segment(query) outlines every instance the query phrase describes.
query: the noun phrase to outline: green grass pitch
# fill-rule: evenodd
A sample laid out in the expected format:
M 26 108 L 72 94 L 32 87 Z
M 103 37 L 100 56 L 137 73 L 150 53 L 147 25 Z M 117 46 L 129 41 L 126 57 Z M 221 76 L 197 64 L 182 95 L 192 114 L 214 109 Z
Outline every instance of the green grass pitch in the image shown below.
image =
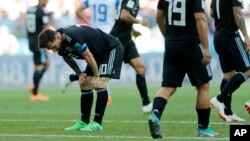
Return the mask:
M 61 94 L 59 88 L 41 88 L 41 92 L 51 97 L 50 101 L 46 102 L 33 102 L 29 100 L 29 94 L 25 88 L 7 89 L 0 89 L 0 141 L 84 141 L 90 140 L 93 141 L 108 140 L 106 141 L 119 140 L 130 140 L 140 141 L 151 140 L 147 123 L 149 115 L 147 114 L 143 114 L 141 110 L 141 101 L 136 87 L 131 85 L 132 86 L 110 86 L 111 95 L 113 101 L 112 105 L 108 106 L 106 110 L 103 123 L 104 131 L 100 132 L 91 132 L 89 133 L 77 131 L 69 132 L 63 131 L 64 128 L 73 125 L 75 121 L 80 118 L 80 92 L 78 86 L 71 86 L 65 94 Z M 174 141 L 178 141 L 205 140 L 196 137 L 197 119 L 195 108 L 196 93 L 195 88 L 185 84 L 183 87 L 178 89 L 174 96 L 169 101 L 161 120 L 161 128 L 165 140 Z M 249 98 L 249 87 L 247 87 L 248 83 L 246 83 L 237 90 L 233 96 L 233 110 L 239 115 L 247 121 L 243 122 L 234 122 L 228 123 L 224 122 L 217 117 L 214 109 L 212 109 L 210 121 L 213 129 L 221 134 L 219 137 L 207 140 L 229 140 L 229 124 L 250 124 L 250 118 L 243 105 Z M 160 86 L 150 86 L 149 89 L 151 101 Z M 210 97 L 214 96 L 218 93 L 219 87 L 212 84 L 210 91 Z M 92 111 L 92 116 L 95 106 L 93 104 Z

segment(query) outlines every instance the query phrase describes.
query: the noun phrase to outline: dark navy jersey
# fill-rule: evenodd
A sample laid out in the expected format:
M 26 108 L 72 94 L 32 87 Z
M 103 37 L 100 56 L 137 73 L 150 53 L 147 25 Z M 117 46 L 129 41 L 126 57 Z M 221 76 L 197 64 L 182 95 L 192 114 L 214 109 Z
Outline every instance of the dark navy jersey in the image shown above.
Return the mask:
M 28 8 L 27 12 L 26 27 L 28 35 L 28 37 L 34 37 L 38 36 L 41 31 L 43 30 L 43 26 L 49 23 L 50 22 L 50 18 L 48 14 L 43 10 L 43 8 L 38 5 L 33 7 Z
M 238 31 L 238 28 L 235 22 L 233 11 L 233 7 L 235 6 L 239 6 L 243 8 L 242 5 L 242 0 L 212 0 L 211 7 L 214 13 L 215 24 L 216 28 L 216 32 L 221 32 L 233 34 L 237 31 Z
M 63 38 L 62 46 L 58 52 L 59 56 L 68 56 L 72 57 L 76 59 L 84 59 L 82 55 L 80 54 L 83 52 L 88 48 L 95 58 L 101 58 L 105 53 L 110 51 L 115 48 L 118 42 L 118 40 L 111 36 L 98 29 L 87 26 L 81 25 L 70 25 L 72 26 L 67 26 L 63 28 L 58 29 L 57 31 L 62 34 Z
M 132 29 L 133 24 L 129 23 L 126 22 L 121 20 L 120 17 L 122 10 L 123 9 L 124 9 L 128 10 L 133 17 L 136 17 L 138 13 L 139 9 L 139 0 L 122 0 L 119 5 L 117 11 L 116 16 L 116 20 L 114 25 L 110 34 L 116 36 L 120 36 L 131 39 L 131 35 Z
M 169 40 L 178 40 L 182 38 L 189 37 L 198 37 L 197 29 L 194 14 L 200 12 L 204 13 L 204 11 L 205 5 L 204 0 L 159 0 L 157 8 L 160 10 L 164 10 L 166 25 L 165 23 L 166 29 L 166 38 Z

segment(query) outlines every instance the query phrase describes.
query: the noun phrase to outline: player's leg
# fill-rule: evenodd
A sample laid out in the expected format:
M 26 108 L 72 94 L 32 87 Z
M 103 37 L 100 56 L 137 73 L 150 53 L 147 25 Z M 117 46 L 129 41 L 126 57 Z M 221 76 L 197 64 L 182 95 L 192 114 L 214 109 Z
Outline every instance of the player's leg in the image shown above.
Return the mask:
M 99 87 L 95 89 L 97 94 L 97 96 L 95 108 L 95 113 L 93 121 L 88 124 L 85 128 L 81 129 L 81 131 L 98 131 L 103 130 L 102 123 L 102 122 L 106 108 L 107 105 L 108 95 L 107 85 L 110 79 L 110 78 L 105 77 L 101 77 L 98 82 L 97 86 Z
M 39 92 L 39 88 L 41 80 L 44 74 L 49 66 L 50 63 L 48 59 L 46 51 L 42 49 L 36 51 L 34 51 L 33 58 L 35 66 L 34 70 L 33 79 L 33 85 L 29 87 L 29 91 L 30 90 L 32 94 L 31 99 L 33 101 L 45 101 L 49 100 L 49 98 L 48 96 L 44 96 L 40 93 Z
M 102 124 L 102 120 L 104 115 L 107 104 L 108 96 L 108 91 L 107 89 L 110 79 L 119 79 L 120 77 L 121 68 L 123 59 L 123 47 L 121 46 L 119 46 L 119 48 L 114 49 L 110 52 L 106 54 L 107 55 L 103 57 L 102 60 L 97 60 L 97 64 L 99 68 L 100 72 L 100 78 L 97 83 L 96 87 L 97 97 L 95 109 L 95 114 L 93 122 L 92 122 L 86 127 L 80 130 L 87 131 L 98 131 L 103 130 Z
M 66 71 L 64 74 L 63 78 L 62 78 L 60 87 L 61 89 L 61 93 L 65 93 L 69 85 L 74 82 L 79 80 L 79 76 L 77 74 L 69 72 L 70 71 Z M 111 105 L 112 103 L 111 93 L 109 87 L 109 85 L 107 88 L 108 92 L 108 96 L 107 105 Z
M 149 98 L 147 86 L 146 81 L 145 75 L 146 71 L 146 69 L 145 65 L 144 65 L 139 57 L 138 57 L 131 59 L 129 63 L 135 70 L 136 72 L 136 84 L 140 94 L 142 101 L 142 106 L 143 104 L 142 110 L 144 113 L 148 113 L 152 111 L 152 103 L 150 103 L 150 98 Z
M 228 102 L 227 100 L 231 98 L 233 93 L 233 92 L 237 90 L 243 82 L 245 82 L 248 77 L 249 79 L 250 73 L 249 66 L 250 62 L 248 56 L 248 55 L 244 50 L 244 45 L 239 35 L 236 34 L 232 39 L 231 35 L 230 37 L 225 36 L 224 39 L 228 40 L 224 46 L 223 45 L 224 50 L 220 49 L 222 50 L 216 49 L 221 52 L 218 53 L 220 57 L 221 66 L 224 74 L 225 74 L 230 71 L 235 69 L 238 73 L 233 76 L 223 88 L 220 93 L 217 97 L 212 99 L 211 103 L 217 110 L 221 118 L 228 122 L 227 118 L 225 118 L 223 114 L 219 113 L 223 113 L 224 108 L 217 108 L 222 106 L 218 106 L 220 105 Z M 238 120 L 242 121 L 239 117 L 239 119 L 230 118 L 229 121 L 231 120 Z M 228 116 L 230 117 L 238 117 L 234 114 L 230 115 Z M 220 43 L 216 44 L 217 48 L 219 48 Z M 224 54 L 228 54 L 227 56 Z
M 202 49 L 199 42 L 196 42 L 196 45 L 191 42 L 189 42 L 191 46 L 195 47 L 191 50 L 186 50 L 185 53 L 184 58 L 187 58 L 185 62 L 186 66 L 187 72 L 187 74 L 192 85 L 196 87 L 197 91 L 196 106 L 196 110 L 198 119 L 198 129 L 197 127 L 198 133 L 197 137 L 214 137 L 219 135 L 218 133 L 214 132 L 213 131 L 209 124 L 210 112 L 211 110 L 210 105 L 209 86 L 209 82 L 212 78 L 212 72 L 209 64 L 206 65 L 201 62 L 201 58 L 203 58 Z
M 206 83 L 204 84 L 195 88 L 197 88 L 197 95 L 196 106 L 196 110 L 198 117 L 198 137 L 214 137 L 219 135 L 219 133 L 214 132 L 210 126 L 209 127 L 210 110 L 211 112 L 210 104 L 209 89 L 209 85 L 210 84 Z
M 225 110 L 224 111 L 226 115 L 232 115 L 233 114 L 231 106 L 232 99 L 232 95 L 228 95 L 228 96 L 225 100 L 224 102 L 225 106 Z M 231 78 L 230 76 L 230 78 L 226 77 L 227 75 L 228 74 L 224 74 L 224 76 L 221 82 L 220 86 L 220 90 L 221 92 L 223 88 L 224 88 Z
M 150 99 L 149 97 L 147 85 L 145 76 L 146 74 L 146 68 L 141 59 L 137 49 L 133 41 L 131 40 L 130 42 L 124 43 L 126 51 L 125 52 L 125 57 L 124 59 L 125 63 L 129 63 L 134 69 L 136 72 L 136 84 L 140 94 L 142 101 L 142 106 L 143 104 L 142 110 L 144 113 L 148 113 L 152 111 L 152 103 L 150 103 Z
M 160 120 L 165 107 L 169 99 L 174 93 L 176 90 L 176 88 L 181 86 L 182 84 L 182 80 L 184 79 L 185 73 L 185 72 L 179 69 L 178 69 L 180 64 L 178 63 L 172 63 L 171 59 L 164 57 L 163 68 L 163 72 L 162 76 L 163 80 L 161 85 L 161 89 L 157 92 L 154 99 L 153 100 L 153 108 L 150 116 L 148 121 L 149 125 L 150 133 L 153 138 L 162 138 L 162 135 L 160 129 Z
M 150 132 L 151 136 L 154 138 L 162 138 L 163 136 L 160 129 L 160 123 L 161 117 L 166 105 L 168 100 L 171 95 L 173 95 L 176 90 L 176 88 L 166 87 L 162 87 L 156 94 L 154 99 L 153 102 L 153 108 L 148 121 Z
M 244 121 L 244 119 L 243 119 L 238 116 L 236 115 L 238 114 L 233 113 L 231 105 L 232 101 L 232 94 L 228 94 L 230 95 L 227 95 L 227 97 L 225 97 L 224 103 L 225 107 L 224 111 L 226 116 L 229 118 L 227 119 L 231 119 L 228 121 Z M 224 77 L 221 83 L 220 87 L 220 91 L 222 91 L 225 86 L 226 86 L 230 79 L 234 76 L 236 72 L 234 70 L 226 73 L 224 73 Z
M 82 129 L 86 127 L 90 123 L 91 111 L 93 103 L 93 92 L 92 87 L 90 83 L 91 77 L 87 77 L 87 83 L 83 84 L 80 85 L 81 92 L 80 103 L 81 119 L 78 121 L 72 126 L 64 129 L 66 131 L 77 131 Z

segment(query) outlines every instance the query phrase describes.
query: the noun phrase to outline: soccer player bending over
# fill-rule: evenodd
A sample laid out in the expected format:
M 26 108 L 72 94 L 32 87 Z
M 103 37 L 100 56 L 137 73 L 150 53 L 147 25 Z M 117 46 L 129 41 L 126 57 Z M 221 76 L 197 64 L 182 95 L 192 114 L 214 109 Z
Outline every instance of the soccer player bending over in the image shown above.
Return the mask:
M 119 40 L 110 35 L 109 35 L 98 29 L 86 26 L 71 25 L 63 28 L 61 28 L 56 31 L 50 30 L 50 29 L 42 31 L 39 35 L 39 47 L 48 49 L 58 53 L 64 60 L 75 72 L 79 77 L 79 83 L 81 91 L 80 105 L 81 111 L 81 120 L 71 127 L 65 128 L 66 131 L 76 130 L 87 131 L 96 131 L 103 130 L 102 121 L 107 103 L 108 97 L 107 86 L 111 78 L 112 79 L 119 79 L 123 60 L 124 50 Z M 94 120 L 90 122 L 92 103 L 93 105 L 93 90 L 96 90 L 97 96 L 95 111 Z M 85 69 L 84 74 L 80 69 L 73 58 L 78 59 L 82 59 L 86 61 L 87 65 Z

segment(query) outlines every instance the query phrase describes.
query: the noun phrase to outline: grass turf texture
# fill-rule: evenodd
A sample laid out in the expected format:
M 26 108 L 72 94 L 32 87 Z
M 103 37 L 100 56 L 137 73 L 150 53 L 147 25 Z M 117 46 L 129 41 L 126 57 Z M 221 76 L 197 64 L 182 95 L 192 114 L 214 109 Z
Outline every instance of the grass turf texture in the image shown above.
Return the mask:
M 93 141 L 98 140 L 105 140 L 109 141 L 116 140 L 133 140 L 138 141 L 151 140 L 147 121 L 148 121 L 149 114 L 143 114 L 141 102 L 138 92 L 135 86 L 110 86 L 110 89 L 113 102 L 111 106 L 107 106 L 103 123 L 104 131 L 98 132 L 92 132 L 88 133 L 79 131 L 63 131 L 64 128 L 73 125 L 80 117 L 80 93 L 79 88 L 74 86 L 69 88 L 65 94 L 61 94 L 59 88 L 41 88 L 41 92 L 46 95 L 49 95 L 51 99 L 47 102 L 33 102 L 29 100 L 29 94 L 26 89 L 0 89 L 0 141 L 76 141 L 89 140 Z M 161 120 L 161 127 L 164 139 L 174 141 L 183 140 L 205 140 L 196 137 L 197 131 L 197 125 L 196 121 L 197 117 L 195 107 L 196 92 L 194 88 L 189 85 L 184 85 L 181 89 L 180 87 L 168 103 Z M 248 83 L 241 85 L 240 90 L 237 90 L 233 96 L 233 111 L 246 120 L 246 122 L 238 122 L 228 123 L 224 122 L 217 117 L 214 109 L 212 109 L 210 121 L 213 129 L 221 134 L 220 136 L 209 140 L 229 140 L 229 124 L 250 124 L 250 118 L 243 105 L 249 98 L 249 87 L 247 87 Z M 159 87 L 159 86 L 151 86 L 149 89 L 151 101 Z M 219 87 L 214 85 L 210 88 L 210 97 L 214 96 L 218 93 Z M 92 116 L 95 106 L 93 104 L 92 111 Z

